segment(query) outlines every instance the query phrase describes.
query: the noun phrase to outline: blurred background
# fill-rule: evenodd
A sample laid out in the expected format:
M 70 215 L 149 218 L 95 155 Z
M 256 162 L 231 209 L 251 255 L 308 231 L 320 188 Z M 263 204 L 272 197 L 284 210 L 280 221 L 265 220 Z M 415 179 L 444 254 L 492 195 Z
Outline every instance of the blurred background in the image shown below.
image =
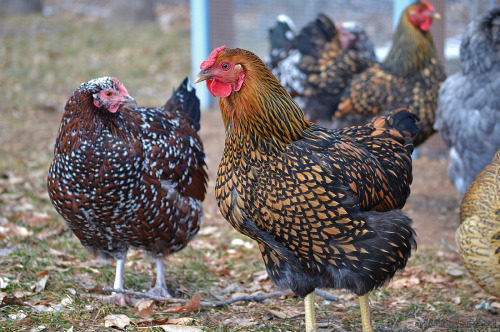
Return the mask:
M 397 23 L 399 12 L 410 0 L 387 0 L 371 1 L 349 0 L 277 0 L 273 1 L 259 0 L 91 0 L 87 1 L 65 0 L 0 0 L 0 40 L 0 73 L 4 86 L 0 93 L 0 107 L 13 107 L 21 101 L 17 92 L 57 82 L 61 85 L 53 94 L 47 92 L 32 96 L 42 105 L 47 107 L 60 106 L 63 99 L 55 100 L 60 96 L 66 97 L 76 85 L 97 75 L 116 75 L 155 102 L 156 83 L 161 86 L 180 79 L 183 74 L 190 73 L 191 31 L 190 13 L 206 9 L 207 21 L 203 29 L 199 29 L 203 38 L 208 38 L 204 53 L 223 44 L 250 49 L 263 58 L 269 53 L 268 30 L 275 22 L 277 15 L 286 14 L 291 17 L 298 30 L 320 12 L 325 12 L 336 22 L 357 21 L 362 23 L 376 47 L 378 58 L 383 59 L 390 45 L 393 28 Z M 459 69 L 458 58 L 461 35 L 469 22 L 479 14 L 500 2 L 492 0 L 434 0 L 433 4 L 442 15 L 443 19 L 435 23 L 432 27 L 437 48 L 449 75 Z

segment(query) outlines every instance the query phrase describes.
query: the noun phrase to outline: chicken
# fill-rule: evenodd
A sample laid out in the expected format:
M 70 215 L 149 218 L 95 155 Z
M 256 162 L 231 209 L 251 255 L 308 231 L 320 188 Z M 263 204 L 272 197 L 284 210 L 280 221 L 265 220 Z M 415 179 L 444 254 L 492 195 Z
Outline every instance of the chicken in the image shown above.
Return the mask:
M 302 84 L 301 106 L 308 120 L 330 126 L 331 119 L 340 101 L 341 94 L 356 74 L 360 73 L 376 63 L 374 58 L 365 56 L 346 44 L 348 49 L 344 50 L 339 32 L 331 19 L 326 14 L 319 14 L 315 20 L 303 27 L 295 39 L 296 46 L 300 53 L 298 68 L 301 72 Z M 343 127 L 343 124 L 339 124 L 335 127 Z
M 450 149 L 450 161 L 448 167 L 448 177 L 459 193 L 463 195 L 476 176 L 491 160 L 496 151 L 500 148 L 500 97 L 497 92 L 500 81 L 500 7 L 496 7 L 469 24 L 464 34 L 460 49 L 461 71 L 448 77 L 442 86 L 439 95 L 435 126 Z
M 366 117 L 367 121 L 374 116 L 397 108 L 406 107 L 410 109 L 420 118 L 418 135 L 415 139 L 415 145 L 419 145 L 435 132 L 433 128 L 437 104 L 439 89 L 446 76 L 443 68 L 438 61 L 431 32 L 429 30 L 433 20 L 440 16 L 429 2 L 423 0 L 411 4 L 403 11 L 401 18 L 394 34 L 392 46 L 386 58 L 382 63 L 378 63 L 354 77 L 342 94 L 341 101 L 335 114 L 335 118 L 341 118 L 348 114 L 358 114 Z
M 280 82 L 303 110 L 309 120 L 330 126 L 332 116 L 340 99 L 340 93 L 336 96 L 328 93 L 330 88 L 342 91 L 355 74 L 364 70 L 375 63 L 374 56 L 366 56 L 371 45 L 361 24 L 357 23 L 347 23 L 341 26 L 343 31 L 338 31 L 332 20 L 325 14 L 319 14 L 316 19 L 306 25 L 296 34 L 295 26 L 290 18 L 284 15 L 278 16 L 277 22 L 269 31 L 269 38 L 271 46 L 270 59 L 268 66 L 273 74 Z M 328 72 L 328 77 L 321 76 Z M 318 76 L 325 79 L 319 80 Z
M 104 258 L 116 260 L 115 289 L 123 289 L 125 260 L 128 248 L 142 249 L 152 256 L 156 262 L 156 283 L 151 292 L 156 295 L 169 296 L 164 275 L 164 257 L 183 249 L 199 230 L 202 213 L 202 202 L 205 198 L 207 178 L 202 142 L 197 134 L 200 117 L 200 106 L 193 85 L 186 79 L 162 108 L 133 108 L 125 106 L 133 101 L 124 85 L 115 78 L 103 77 L 94 79 L 80 85 L 67 102 L 55 144 L 54 157 L 49 169 L 47 181 L 48 192 L 53 205 L 86 249 Z M 125 300 L 119 293 L 107 300 L 123 305 Z
M 201 65 L 201 71 L 193 82 L 206 81 L 211 94 L 220 98 L 220 107 L 226 132 L 225 146 L 216 181 L 216 197 L 221 213 L 236 230 L 257 241 L 270 278 L 280 287 L 289 288 L 300 297 L 305 297 L 306 309 L 306 330 L 315 330 L 314 307 L 314 288 L 345 288 L 357 294 L 360 300 L 364 330 L 372 330 L 367 303 L 367 293 L 391 279 L 396 271 L 404 267 L 416 242 L 411 220 L 401 210 L 410 193 L 412 140 L 417 131 L 415 116 L 406 110 L 401 110 L 375 120 L 366 126 L 332 130 L 308 122 L 299 107 L 267 68 L 263 61 L 250 51 L 223 47 L 214 50 Z
M 274 26 L 269 29 L 270 54 L 268 66 L 273 74 L 287 90 L 292 97 L 300 97 L 303 93 L 303 86 L 304 74 L 300 71 L 299 67 L 301 55 L 296 46 L 295 39 L 296 37 L 295 26 L 291 18 L 285 15 L 279 15 Z
M 338 24 L 337 29 L 339 32 L 339 36 L 344 50 L 353 50 L 357 53 L 366 57 L 376 59 L 375 51 L 373 44 L 368 35 L 366 31 L 361 23 L 356 21 L 346 21 Z
M 456 241 L 462 262 L 472 277 L 485 292 L 500 298 L 500 150 L 498 150 L 493 159 L 475 179 L 466 192 L 460 208 L 460 220 L 461 224 L 456 233 Z

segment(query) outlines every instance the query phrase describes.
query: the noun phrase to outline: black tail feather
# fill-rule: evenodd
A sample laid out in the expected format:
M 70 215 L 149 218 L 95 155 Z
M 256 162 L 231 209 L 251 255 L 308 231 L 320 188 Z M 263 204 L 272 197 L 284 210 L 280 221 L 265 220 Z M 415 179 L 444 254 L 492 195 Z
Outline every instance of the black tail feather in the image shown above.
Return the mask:
M 195 88 L 188 77 L 186 77 L 177 89 L 173 91 L 172 96 L 167 102 L 167 104 L 179 105 L 182 109 L 189 117 L 194 123 L 197 132 L 200 128 L 200 121 L 201 115 L 200 106 L 200 102 L 196 94 Z
M 341 47 L 339 38 L 338 37 L 338 31 L 333 21 L 325 14 L 319 14 L 316 19 L 302 28 L 295 40 L 296 46 L 303 55 L 308 55 L 317 58 L 321 55 L 321 52 L 326 44 L 331 42 L 337 40 L 339 44 L 338 47 Z

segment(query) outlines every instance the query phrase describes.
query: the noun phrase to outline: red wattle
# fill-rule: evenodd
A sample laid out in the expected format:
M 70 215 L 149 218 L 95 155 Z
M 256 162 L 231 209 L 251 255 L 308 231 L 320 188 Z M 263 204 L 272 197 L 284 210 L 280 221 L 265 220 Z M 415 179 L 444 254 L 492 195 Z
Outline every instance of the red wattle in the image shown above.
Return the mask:
M 420 25 L 420 29 L 423 31 L 428 31 L 430 28 L 432 24 L 432 20 L 431 19 L 427 19 L 423 21 Z
M 215 97 L 219 97 L 223 98 L 227 97 L 231 94 L 232 90 L 232 86 L 228 83 L 224 83 L 214 80 L 207 80 L 207 87 L 211 94 Z

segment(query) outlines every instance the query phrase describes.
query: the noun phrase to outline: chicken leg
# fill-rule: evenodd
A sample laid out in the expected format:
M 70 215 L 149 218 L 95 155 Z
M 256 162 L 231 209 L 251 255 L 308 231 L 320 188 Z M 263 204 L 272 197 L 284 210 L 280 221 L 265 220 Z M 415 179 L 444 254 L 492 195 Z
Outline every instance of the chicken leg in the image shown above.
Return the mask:
M 361 315 L 363 331 L 366 332 L 373 332 L 374 330 L 371 323 L 369 307 L 368 295 L 364 293 L 364 295 L 358 297 L 358 299 L 360 306 Z
M 310 293 L 304 298 L 305 312 L 305 318 L 306 332 L 315 332 L 317 331 L 316 320 L 314 303 L 315 301 L 315 293 L 314 291 Z
M 148 291 L 148 293 L 154 295 L 168 298 L 172 298 L 168 291 L 166 284 L 164 269 L 164 257 L 157 257 L 154 259 L 156 263 L 156 281 L 155 285 L 152 289 Z
M 114 289 L 123 290 L 124 282 L 124 268 L 126 257 L 121 258 L 116 258 L 116 267 L 115 278 L 113 287 Z M 130 302 L 128 296 L 124 294 L 114 292 L 110 295 L 106 296 L 99 296 L 98 298 L 107 303 L 122 306 L 126 305 Z

